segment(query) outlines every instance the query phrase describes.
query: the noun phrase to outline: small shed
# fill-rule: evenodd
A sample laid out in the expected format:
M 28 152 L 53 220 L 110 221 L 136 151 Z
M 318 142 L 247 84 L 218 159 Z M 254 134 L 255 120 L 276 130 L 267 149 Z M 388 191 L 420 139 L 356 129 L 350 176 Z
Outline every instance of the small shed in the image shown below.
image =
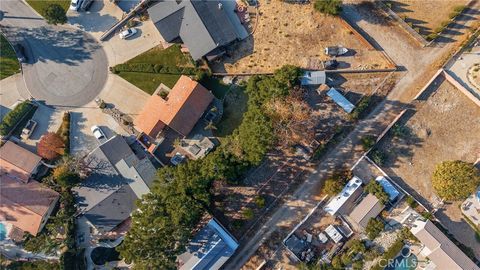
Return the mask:
M 354 110 L 355 106 L 338 91 L 334 88 L 332 87 L 327 93 L 328 96 L 333 99 L 333 101 L 339 105 L 341 107 L 348 113 L 350 113 Z
M 302 86 L 313 85 L 318 85 L 325 84 L 326 82 L 326 75 L 325 71 L 306 71 L 302 77 L 301 78 L 301 84 Z
M 339 231 L 332 225 L 329 225 L 325 230 L 325 231 L 330 238 L 336 243 L 339 243 L 343 238 L 343 237 Z

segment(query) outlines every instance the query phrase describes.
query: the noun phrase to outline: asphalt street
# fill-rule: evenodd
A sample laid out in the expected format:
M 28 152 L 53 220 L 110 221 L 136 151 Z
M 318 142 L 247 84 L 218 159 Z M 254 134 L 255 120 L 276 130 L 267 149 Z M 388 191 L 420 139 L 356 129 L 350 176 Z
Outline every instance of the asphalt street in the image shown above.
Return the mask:
M 0 29 L 11 43 L 19 43 L 24 46 L 27 57 L 27 62 L 22 64 L 24 82 L 30 95 L 39 101 L 44 101 L 47 105 L 63 107 L 78 107 L 86 104 L 94 99 L 104 87 L 107 78 L 108 62 L 105 52 L 98 42 L 90 35 L 71 26 L 58 26 L 50 25 L 29 6 L 22 1 L 0 1 Z

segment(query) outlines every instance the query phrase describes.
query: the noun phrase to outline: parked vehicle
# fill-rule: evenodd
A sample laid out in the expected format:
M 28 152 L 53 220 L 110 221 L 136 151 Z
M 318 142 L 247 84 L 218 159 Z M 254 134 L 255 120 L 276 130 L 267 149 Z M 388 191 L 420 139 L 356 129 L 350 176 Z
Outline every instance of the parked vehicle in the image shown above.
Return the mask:
M 129 28 L 129 29 L 122 31 L 119 35 L 119 36 L 121 39 L 125 39 L 132 36 L 137 33 L 137 30 L 134 28 Z
M 100 141 L 100 140 L 107 139 L 106 135 L 104 133 L 101 129 L 101 128 L 97 126 L 93 126 L 92 125 L 91 130 L 96 139 Z
M 26 140 L 30 137 L 34 130 L 37 125 L 37 122 L 33 120 L 30 119 L 27 123 L 26 125 L 23 129 L 21 134 L 21 138 L 25 140 Z
M 74 11 L 78 11 L 79 10 L 81 5 L 83 1 L 81 0 L 71 0 L 71 3 L 69 9 Z
M 81 4 L 80 5 L 79 10 L 82 11 L 88 11 L 93 3 L 95 1 L 93 0 L 83 0 Z
M 343 47 L 344 46 L 333 46 L 331 47 L 326 47 L 325 50 L 325 54 L 329 56 L 337 56 L 342 55 L 348 52 L 348 49 Z
M 332 59 L 327 61 L 326 61 L 324 66 L 326 70 L 333 70 L 337 68 L 338 66 L 338 61 L 336 59 Z
M 28 59 L 27 59 L 24 46 L 18 43 L 19 44 L 14 45 L 14 51 L 16 52 L 17 56 L 18 59 L 20 63 L 24 63 L 27 62 Z
M 185 160 L 185 156 L 178 152 L 171 158 L 170 162 L 174 165 L 177 165 L 181 163 Z

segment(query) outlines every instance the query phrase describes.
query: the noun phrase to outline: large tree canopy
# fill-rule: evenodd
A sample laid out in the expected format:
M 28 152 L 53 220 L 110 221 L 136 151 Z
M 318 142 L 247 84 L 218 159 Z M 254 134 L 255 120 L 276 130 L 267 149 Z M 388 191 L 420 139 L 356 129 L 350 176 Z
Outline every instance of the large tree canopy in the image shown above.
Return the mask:
M 47 6 L 44 11 L 44 16 L 48 23 L 56 25 L 57 24 L 63 24 L 67 22 L 67 20 L 66 11 L 60 5 L 56 3 L 52 3 Z
M 480 173 L 472 164 L 458 160 L 454 161 L 445 161 L 437 165 L 432 176 L 432 184 L 436 192 L 442 199 L 449 200 L 460 200 L 464 199 L 474 192 L 480 183 Z
M 259 164 L 272 145 L 275 138 L 270 117 L 265 112 L 264 105 L 271 99 L 284 97 L 288 95 L 292 86 L 297 83 L 300 69 L 292 66 L 287 66 L 275 72 L 275 76 L 255 76 L 250 79 L 247 86 L 247 92 L 249 96 L 249 102 L 241 124 L 233 133 L 222 141 L 222 145 L 203 159 L 191 161 L 174 167 L 165 167 L 159 170 L 157 178 L 149 194 L 145 195 L 138 203 L 138 210 L 132 214 L 132 226 L 125 238 L 123 244 L 118 247 L 120 254 L 128 263 L 133 262 L 136 269 L 176 269 L 176 256 L 183 252 L 194 229 L 205 212 L 210 209 L 211 199 L 210 189 L 214 180 L 225 180 L 234 181 L 244 170 L 250 166 Z

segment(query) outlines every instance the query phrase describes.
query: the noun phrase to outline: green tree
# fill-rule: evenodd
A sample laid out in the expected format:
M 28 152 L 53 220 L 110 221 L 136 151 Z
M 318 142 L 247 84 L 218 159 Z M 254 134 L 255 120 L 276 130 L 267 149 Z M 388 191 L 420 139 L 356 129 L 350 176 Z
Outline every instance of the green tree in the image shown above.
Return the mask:
M 368 223 L 366 229 L 365 227 L 365 231 L 367 235 L 370 240 L 374 240 L 376 237 L 380 235 L 384 228 L 384 223 L 380 220 L 375 218 L 371 218 Z
M 65 188 L 67 187 L 71 187 L 78 183 L 80 180 L 80 176 L 75 172 L 69 169 L 67 165 L 61 165 L 59 166 L 53 170 L 53 176 L 56 182 L 61 186 Z
M 389 196 L 388 195 L 384 190 L 380 183 L 379 182 L 372 179 L 365 187 L 365 191 L 372 194 L 376 196 L 382 204 L 386 204 L 389 200 Z
M 376 141 L 376 139 L 375 137 L 371 135 L 364 136 L 366 137 L 361 138 L 361 141 L 363 149 L 364 150 L 366 151 L 375 145 Z
M 480 185 L 480 175 L 479 170 L 475 168 L 473 164 L 457 160 L 455 161 L 445 161 L 437 165 L 432 176 L 432 185 L 436 192 L 442 199 L 449 200 L 463 200 L 475 191 L 478 185 Z
M 335 195 L 341 192 L 343 188 L 344 184 L 336 179 L 330 178 L 326 180 L 322 191 L 331 196 Z
M 342 9 L 342 1 L 340 0 L 316 0 L 314 4 L 314 8 L 318 11 L 325 14 L 332 15 L 339 15 Z
M 52 3 L 47 6 L 44 11 L 44 16 L 48 23 L 51 24 L 57 25 L 58 24 L 63 24 L 67 22 L 67 20 L 66 11 L 63 9 L 61 5 L 54 3 Z

